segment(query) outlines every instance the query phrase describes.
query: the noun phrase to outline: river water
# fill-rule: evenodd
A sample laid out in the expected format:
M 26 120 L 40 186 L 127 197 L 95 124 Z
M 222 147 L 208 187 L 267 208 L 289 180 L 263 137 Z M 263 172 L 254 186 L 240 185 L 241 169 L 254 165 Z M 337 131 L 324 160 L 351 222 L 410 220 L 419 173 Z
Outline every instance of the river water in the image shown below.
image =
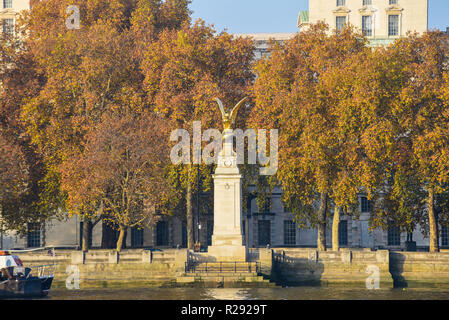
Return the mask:
M 301 287 L 279 288 L 250 288 L 246 289 L 224 288 L 211 289 L 209 288 L 155 288 L 97 289 L 71 290 L 56 288 L 51 290 L 49 296 L 42 299 L 61 300 L 218 300 L 336 300 L 449 300 L 449 288 L 425 288 L 385 289 L 371 290 L 358 288 L 336 287 L 328 286 L 330 287 Z

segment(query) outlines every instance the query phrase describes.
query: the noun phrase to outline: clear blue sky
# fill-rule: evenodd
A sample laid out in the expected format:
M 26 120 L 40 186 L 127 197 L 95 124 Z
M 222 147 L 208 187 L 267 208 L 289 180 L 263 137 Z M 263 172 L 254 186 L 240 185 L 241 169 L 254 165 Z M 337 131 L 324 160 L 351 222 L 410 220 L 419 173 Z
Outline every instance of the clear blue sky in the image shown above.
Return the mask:
M 207 24 L 213 24 L 217 32 L 223 31 L 226 28 L 229 33 L 266 33 L 289 32 L 297 32 L 298 29 L 296 25 L 299 11 L 308 9 L 308 0 L 192 0 L 190 8 L 193 12 L 194 21 L 198 18 L 205 20 Z M 435 29 L 445 30 L 449 25 L 449 0 L 429 0 L 429 29 Z

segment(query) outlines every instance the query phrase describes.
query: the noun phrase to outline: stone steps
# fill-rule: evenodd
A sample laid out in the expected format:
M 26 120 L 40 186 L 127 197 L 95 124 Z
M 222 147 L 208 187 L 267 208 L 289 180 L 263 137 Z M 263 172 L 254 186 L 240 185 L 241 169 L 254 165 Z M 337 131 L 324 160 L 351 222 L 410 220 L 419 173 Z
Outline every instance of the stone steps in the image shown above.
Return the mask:
M 200 275 L 193 275 L 187 274 L 183 276 L 183 277 L 191 279 L 200 280 L 204 280 L 208 279 L 209 280 L 230 281 L 244 280 L 247 281 L 254 281 L 265 280 L 262 276 L 252 275 L 204 275 L 206 274 Z
M 170 258 L 156 257 L 158 258 L 153 258 L 152 262 L 155 263 L 173 263 L 175 259 L 174 258 Z
M 155 263 L 167 263 L 165 264 L 173 263 L 175 260 L 175 253 L 171 251 L 157 251 L 152 253 L 152 262 Z
M 153 253 L 153 259 L 160 258 L 166 258 L 173 259 L 175 258 L 175 254 L 169 253 L 170 254 L 157 253 Z
M 256 266 L 257 264 L 257 262 L 239 262 L 225 261 L 221 262 L 220 261 L 216 262 L 207 262 L 207 265 L 210 266 L 218 266 L 223 265 L 221 266 L 230 265 L 235 266 L 233 265 L 242 266 Z M 202 263 L 199 264 L 206 264 L 206 262 Z
M 256 262 L 242 262 L 238 263 L 228 262 L 209 262 L 205 263 L 200 263 L 191 267 L 192 272 L 205 272 L 209 273 L 213 272 L 218 273 L 232 272 L 233 273 L 250 273 L 258 271 Z
M 161 251 L 157 251 L 152 253 L 152 263 L 156 262 L 157 263 L 173 263 L 175 260 L 175 253 L 170 251 L 170 252 Z
M 206 263 L 199 263 L 191 267 L 189 271 L 177 277 L 176 281 L 180 284 L 201 284 L 209 287 L 226 286 L 231 286 L 235 285 L 240 286 L 272 287 L 276 285 L 258 274 L 258 264 L 255 262 L 240 262 L 236 263 L 232 262 L 208 262 Z
M 203 277 L 205 276 L 212 277 L 256 277 L 259 275 L 255 272 L 249 273 L 236 273 L 230 272 L 226 273 L 226 272 L 219 273 L 213 272 L 204 273 L 198 272 L 194 272 L 196 273 L 187 273 L 184 275 L 188 276 Z
M 235 284 L 242 285 L 254 286 L 265 287 L 276 287 L 275 283 L 271 283 L 269 280 L 265 279 L 261 276 L 232 276 L 228 275 L 222 276 L 223 275 L 217 276 L 207 275 L 205 274 L 200 276 L 192 275 L 185 275 L 177 277 L 176 282 L 180 284 L 205 284 L 209 286 L 214 287 L 221 285 L 225 285 L 226 286 Z

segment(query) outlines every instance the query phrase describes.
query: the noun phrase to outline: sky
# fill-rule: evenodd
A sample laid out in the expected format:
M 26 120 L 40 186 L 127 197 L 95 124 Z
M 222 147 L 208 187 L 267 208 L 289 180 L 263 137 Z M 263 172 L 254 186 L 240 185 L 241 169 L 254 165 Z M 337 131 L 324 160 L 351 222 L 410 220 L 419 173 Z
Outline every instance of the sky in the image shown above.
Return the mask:
M 271 33 L 294 32 L 298 31 L 297 24 L 298 14 L 300 10 L 308 10 L 308 0 L 192 0 L 190 8 L 193 12 L 193 19 L 201 18 L 208 24 L 213 24 L 217 32 L 222 32 L 225 28 L 228 33 Z M 449 0 L 429 0 L 429 29 L 436 29 L 445 30 L 449 25 Z

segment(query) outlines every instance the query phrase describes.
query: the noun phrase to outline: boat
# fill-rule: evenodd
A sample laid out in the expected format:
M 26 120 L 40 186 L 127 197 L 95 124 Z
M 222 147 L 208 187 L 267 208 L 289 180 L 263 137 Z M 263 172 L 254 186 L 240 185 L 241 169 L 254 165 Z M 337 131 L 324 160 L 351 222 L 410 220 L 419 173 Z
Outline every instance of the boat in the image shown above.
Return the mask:
M 43 297 L 49 293 L 54 277 L 55 265 L 44 265 L 40 266 L 24 267 L 22 262 L 18 256 L 6 251 L 0 251 L 0 299 L 11 298 L 20 298 Z

